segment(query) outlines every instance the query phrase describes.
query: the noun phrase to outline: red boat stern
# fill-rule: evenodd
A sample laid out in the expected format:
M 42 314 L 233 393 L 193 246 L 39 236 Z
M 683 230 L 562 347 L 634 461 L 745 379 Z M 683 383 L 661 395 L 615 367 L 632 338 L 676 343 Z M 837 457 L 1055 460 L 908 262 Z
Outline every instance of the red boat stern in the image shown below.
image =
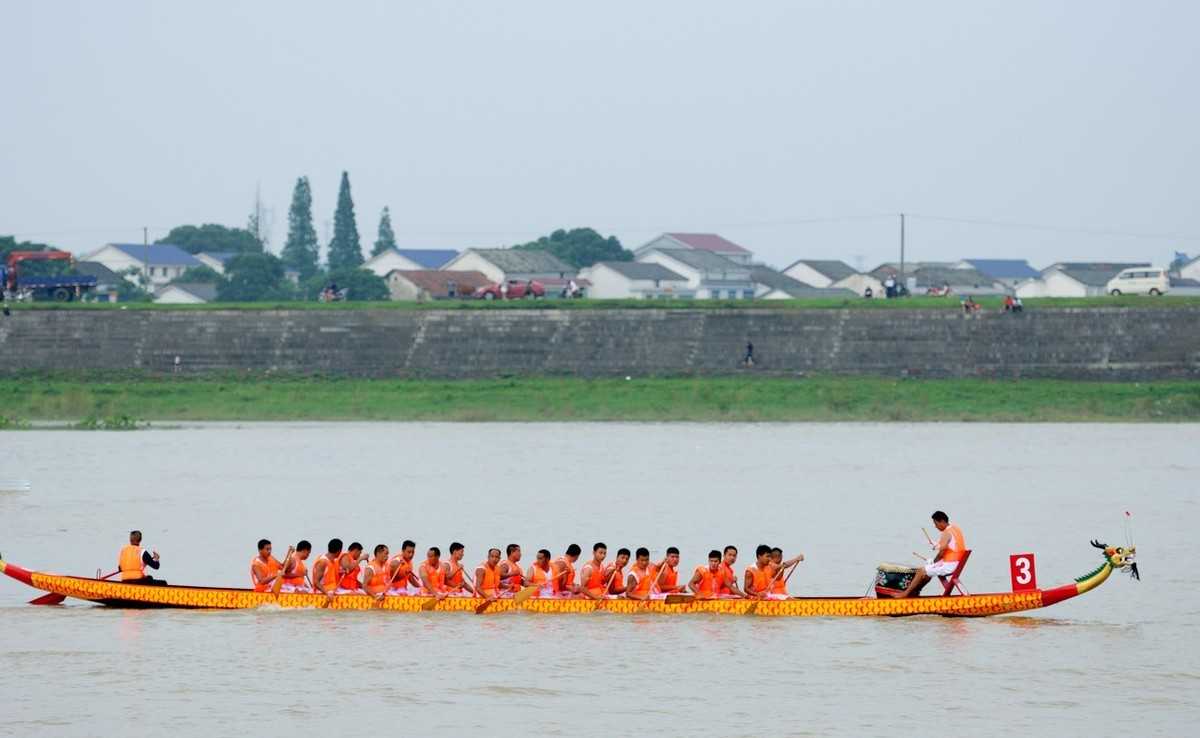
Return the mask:
M 10 577 L 28 585 L 36 588 L 32 580 L 31 572 L 13 564 L 5 561 L 0 556 L 0 571 Z

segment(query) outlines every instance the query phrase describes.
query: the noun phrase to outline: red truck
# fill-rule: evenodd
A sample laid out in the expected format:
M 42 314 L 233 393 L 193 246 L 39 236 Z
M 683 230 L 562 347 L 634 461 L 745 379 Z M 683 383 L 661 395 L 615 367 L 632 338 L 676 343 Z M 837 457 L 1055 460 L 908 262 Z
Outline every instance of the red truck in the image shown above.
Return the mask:
M 75 274 L 53 275 L 22 274 L 21 263 L 40 261 L 65 261 L 69 265 L 75 264 L 71 253 L 55 250 L 46 251 L 14 251 L 9 253 L 4 264 L 0 266 L 0 286 L 6 298 L 44 300 L 66 302 L 78 299 L 95 287 L 97 279 L 93 276 Z
M 506 285 L 506 292 L 501 283 L 493 283 L 477 288 L 474 293 L 474 298 L 487 300 L 504 299 L 541 298 L 545 297 L 545 289 L 543 284 L 534 280 L 525 281 L 509 280 Z

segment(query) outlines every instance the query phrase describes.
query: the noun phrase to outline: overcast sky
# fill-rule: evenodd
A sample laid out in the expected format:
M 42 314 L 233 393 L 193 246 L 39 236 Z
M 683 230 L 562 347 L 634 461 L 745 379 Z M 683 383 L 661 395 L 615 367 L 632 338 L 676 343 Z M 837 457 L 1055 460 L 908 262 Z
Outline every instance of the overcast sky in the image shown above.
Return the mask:
M 177 223 L 244 225 L 258 184 L 273 218 L 272 249 L 283 246 L 291 188 L 300 174 L 312 180 L 316 227 L 324 244 L 342 169 L 349 170 L 364 247 L 369 252 L 382 206 L 390 206 L 401 247 L 507 246 L 563 227 L 592 226 L 632 247 L 665 230 L 717 231 L 780 267 L 798 258 L 838 258 L 867 269 L 898 254 L 898 212 L 909 212 L 909 260 L 1023 256 L 1039 266 L 1058 260 L 1133 259 L 1167 263 L 1176 249 L 1200 254 L 1200 50 L 1200 2 L 1147 0 L 956 2 L 516 2 L 12 2 L 0 3 L 0 137 L 0 232 L 85 252 L 109 241 L 140 241 L 143 224 L 155 239 Z M 1055 227 L 1045 229 L 966 223 L 945 218 Z

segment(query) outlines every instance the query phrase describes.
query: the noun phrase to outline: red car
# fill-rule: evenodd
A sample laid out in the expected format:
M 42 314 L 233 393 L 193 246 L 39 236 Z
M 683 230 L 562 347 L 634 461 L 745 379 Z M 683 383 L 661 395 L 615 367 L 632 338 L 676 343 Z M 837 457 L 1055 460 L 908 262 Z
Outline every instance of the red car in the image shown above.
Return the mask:
M 477 288 L 474 293 L 474 298 L 490 300 L 508 298 L 506 299 L 541 298 L 545 297 L 545 289 L 542 283 L 532 280 L 528 281 L 508 280 L 507 285 L 507 294 L 502 287 L 501 283 L 493 283 Z

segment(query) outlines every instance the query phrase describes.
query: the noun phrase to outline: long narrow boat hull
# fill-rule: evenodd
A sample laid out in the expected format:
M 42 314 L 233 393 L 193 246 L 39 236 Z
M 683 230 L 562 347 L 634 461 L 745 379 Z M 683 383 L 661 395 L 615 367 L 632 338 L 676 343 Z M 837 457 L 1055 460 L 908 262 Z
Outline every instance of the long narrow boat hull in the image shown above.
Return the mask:
M 904 599 L 879 599 L 871 597 L 810 597 L 758 601 L 739 599 L 697 600 L 680 603 L 612 599 L 598 603 L 592 600 L 564 598 L 532 598 L 521 603 L 503 598 L 486 609 L 487 614 L 499 614 L 519 610 L 532 613 L 590 613 L 602 610 L 618 614 L 752 614 L 770 617 L 890 617 L 929 614 L 964 617 L 979 617 L 1039 609 L 1084 593 L 1106 580 L 1114 568 L 1108 555 L 1105 562 L 1095 570 L 1067 585 L 1046 590 L 952 596 L 935 596 Z M 421 612 L 430 598 L 419 596 L 387 596 L 381 602 L 362 594 L 342 594 L 331 599 L 319 594 L 257 592 L 247 589 L 138 585 L 30 571 L 0 560 L 0 571 L 39 590 L 109 606 L 131 608 L 249 609 L 264 607 Z M 473 612 L 484 600 L 472 597 L 449 597 L 436 604 L 435 612 Z

